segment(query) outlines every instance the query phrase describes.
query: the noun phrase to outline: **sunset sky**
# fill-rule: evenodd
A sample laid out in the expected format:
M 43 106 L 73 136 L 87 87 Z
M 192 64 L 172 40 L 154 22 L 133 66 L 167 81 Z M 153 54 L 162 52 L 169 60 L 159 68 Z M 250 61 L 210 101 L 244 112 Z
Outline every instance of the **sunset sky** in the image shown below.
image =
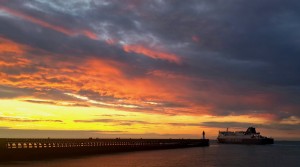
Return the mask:
M 33 0 L 29 1 L 17 0 L 0 0 L 0 137 L 75 137 L 172 138 L 200 138 L 203 129 L 209 139 L 215 139 L 219 130 L 243 130 L 252 125 L 264 135 L 286 140 L 300 140 L 300 2 L 296 0 L 254 0 L 248 1 L 226 0 L 74 0 Z

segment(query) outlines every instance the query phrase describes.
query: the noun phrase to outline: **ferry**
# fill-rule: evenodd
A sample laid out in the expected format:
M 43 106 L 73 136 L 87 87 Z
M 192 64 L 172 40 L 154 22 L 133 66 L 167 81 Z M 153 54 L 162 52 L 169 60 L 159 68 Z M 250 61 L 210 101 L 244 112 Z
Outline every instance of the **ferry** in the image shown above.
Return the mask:
M 229 132 L 227 127 L 227 131 L 219 131 L 219 135 L 218 135 L 217 139 L 219 143 L 238 144 L 274 144 L 274 139 L 272 138 L 261 136 L 259 132 L 256 132 L 256 130 L 254 127 L 250 127 L 246 130 L 248 131 L 240 131 L 234 132 L 230 131 Z

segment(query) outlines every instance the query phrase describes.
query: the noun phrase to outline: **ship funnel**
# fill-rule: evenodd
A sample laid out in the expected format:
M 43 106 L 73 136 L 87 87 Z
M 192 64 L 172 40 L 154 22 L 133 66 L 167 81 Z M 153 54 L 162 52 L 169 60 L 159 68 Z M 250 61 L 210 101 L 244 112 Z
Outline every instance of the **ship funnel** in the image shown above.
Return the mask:
M 255 134 L 256 133 L 256 129 L 253 127 L 249 127 L 246 132 L 247 134 L 251 134 L 254 133 Z

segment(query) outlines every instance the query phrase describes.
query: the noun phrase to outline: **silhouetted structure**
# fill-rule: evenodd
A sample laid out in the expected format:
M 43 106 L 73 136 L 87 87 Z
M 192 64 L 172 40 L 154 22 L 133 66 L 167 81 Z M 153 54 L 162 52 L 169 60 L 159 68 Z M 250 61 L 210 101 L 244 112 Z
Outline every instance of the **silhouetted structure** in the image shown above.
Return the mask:
M 274 144 L 274 139 L 269 137 L 261 136 L 259 132 L 256 132 L 256 130 L 254 127 L 250 127 L 245 131 L 235 131 L 237 132 L 228 131 L 228 127 L 226 131 L 219 131 L 219 134 L 217 139 L 219 143 L 238 144 Z
M 36 159 L 55 158 L 78 155 L 96 154 L 107 153 L 119 152 L 134 151 L 144 150 L 167 149 L 193 147 L 209 146 L 209 139 L 119 139 L 121 138 L 113 139 L 95 139 L 91 138 L 87 139 L 49 139 L 51 138 L 43 139 L 28 139 L 6 138 L 2 138 L 0 141 L 0 161 L 15 160 L 29 160 Z

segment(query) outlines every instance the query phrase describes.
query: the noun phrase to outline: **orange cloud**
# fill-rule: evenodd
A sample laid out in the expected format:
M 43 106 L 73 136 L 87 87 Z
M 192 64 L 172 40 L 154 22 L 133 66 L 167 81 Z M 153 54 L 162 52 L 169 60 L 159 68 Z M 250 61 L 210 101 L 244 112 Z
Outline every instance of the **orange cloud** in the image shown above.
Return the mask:
M 21 56 L 26 52 L 27 48 L 25 45 L 18 44 L 10 40 L 0 37 L 0 55 L 1 53 L 0 60 L 0 67 L 5 67 L 20 66 L 18 67 L 24 66 L 30 63 L 31 62 L 30 60 L 23 57 Z
M 2 53 L 6 53 L 4 52 L 8 53 L 23 54 L 25 49 L 25 47 L 19 44 L 15 43 L 10 40 L 0 37 L 0 52 Z
M 64 34 L 70 36 L 74 36 L 80 34 L 82 34 L 89 38 L 94 40 L 98 40 L 98 36 L 93 32 L 88 30 L 82 30 L 77 32 L 73 30 L 71 30 L 61 26 L 52 24 L 37 18 L 31 16 L 27 14 L 23 13 L 19 11 L 14 10 L 10 8 L 8 8 L 4 6 L 0 6 L 0 10 L 2 10 L 9 14 L 20 18 L 38 25 L 44 27 L 48 28 L 53 30 Z
M 58 56 L 54 56 L 47 52 L 41 51 L 43 56 L 27 52 L 35 49 L 0 37 L 0 53 L 9 53 L 10 57 L 3 54 L 0 55 L 0 67 L 6 67 L 5 71 L 0 70 L 0 84 L 21 88 L 30 88 L 38 90 L 56 89 L 66 93 L 71 93 L 76 94 L 82 90 L 86 90 L 99 93 L 102 96 L 111 96 L 122 101 L 110 101 L 111 106 L 125 106 L 128 104 L 150 108 L 147 112 L 156 112 L 172 114 L 184 113 L 189 115 L 196 114 L 210 114 L 213 110 L 219 109 L 215 105 L 219 103 L 226 105 L 230 104 L 234 101 L 239 104 L 244 105 L 256 105 L 262 107 L 271 105 L 272 101 L 269 95 L 245 95 L 236 100 L 236 97 L 231 96 L 226 93 L 222 94 L 217 90 L 193 90 L 192 83 L 200 83 L 206 85 L 211 85 L 216 84 L 211 81 L 203 80 L 199 78 L 194 78 L 177 73 L 159 70 L 152 70 L 144 75 L 130 76 L 125 72 L 137 70 L 135 68 L 121 62 L 99 58 L 92 56 L 79 57 L 59 55 L 63 61 L 57 60 Z M 193 98 L 197 97 L 205 97 L 205 101 L 201 103 Z M 5 72 L 11 69 L 20 72 L 11 74 Z M 36 70 L 29 72 L 22 72 L 27 68 L 33 68 Z M 171 102 L 165 106 L 164 102 Z M 94 103 L 96 99 L 89 100 Z M 102 104 L 100 101 L 94 104 Z
M 131 99 L 130 103 L 137 103 L 134 101 L 138 101 L 142 99 L 146 99 L 150 97 L 154 98 L 159 96 L 164 97 L 171 96 L 166 89 L 169 86 L 163 86 L 155 80 L 146 76 L 136 78 L 127 78 L 121 69 L 131 68 L 124 64 L 113 61 L 102 60 L 100 59 L 92 58 L 86 60 L 78 69 L 83 73 L 74 78 L 79 80 L 76 82 L 84 83 L 81 88 L 82 89 L 92 90 L 101 94 L 104 94 L 116 97 L 117 98 Z
M 128 108 L 131 106 L 146 106 L 150 107 L 154 106 L 144 102 L 151 101 L 161 101 L 162 99 L 165 101 L 176 101 L 177 94 L 182 93 L 180 89 L 175 92 L 173 91 L 176 84 L 171 85 L 167 84 L 169 81 L 160 80 L 160 77 L 148 75 L 136 77 L 128 77 L 123 71 L 124 69 L 129 70 L 136 70 L 131 67 L 118 61 L 106 60 L 94 57 L 87 57 L 84 59 L 77 57 L 67 58 L 66 56 L 63 61 L 59 61 L 48 53 L 44 53 L 42 57 L 38 55 L 25 54 L 19 55 L 18 59 L 25 61 L 24 67 L 35 67 L 36 71 L 29 73 L 22 73 L 23 66 L 19 66 L 17 59 L 11 60 L 10 68 L 20 71 L 20 73 L 11 75 L 4 72 L 0 72 L 0 81 L 2 84 L 20 88 L 32 88 L 38 90 L 53 89 L 57 89 L 67 93 L 76 93 L 81 90 L 88 90 L 99 93 L 101 95 L 114 97 L 118 99 L 123 99 L 118 104 L 110 106 L 118 106 Z M 16 48 L 20 48 L 24 46 L 13 43 Z M 4 58 L 2 62 L 6 63 L 9 61 Z M 27 50 L 31 50 L 34 48 L 27 48 Z M 22 52 L 26 52 L 26 50 L 21 50 Z M 5 56 L 0 56 L 1 59 Z M 102 104 L 100 102 L 96 104 Z
M 60 54 L 64 61 L 59 61 L 51 54 L 43 51 L 43 56 L 37 55 L 33 55 L 27 52 L 34 49 L 5 39 L 7 45 L 9 44 L 20 50 L 12 53 L 9 61 L 5 56 L 0 56 L 3 63 L 11 62 L 9 68 L 20 71 L 20 73 L 14 74 L 9 74 L 0 71 L 0 84 L 21 88 L 30 88 L 38 90 L 56 89 L 63 92 L 75 94 L 81 90 L 87 90 L 96 92 L 103 96 L 109 96 L 122 100 L 120 101 L 112 101 L 110 106 L 117 108 L 125 108 L 128 110 L 135 110 L 139 108 L 131 106 L 139 106 L 149 108 L 146 112 L 155 112 L 172 114 L 183 113 L 191 114 L 196 112 L 207 113 L 208 108 L 196 106 L 186 109 L 181 108 L 165 107 L 163 103 L 167 101 L 179 104 L 184 103 L 190 107 L 191 103 L 178 99 L 181 95 L 189 94 L 190 89 L 183 85 L 190 79 L 183 76 L 165 71 L 154 71 L 142 76 L 132 76 L 128 77 L 124 70 L 129 71 L 137 70 L 126 64 L 120 62 L 97 58 L 93 56 L 83 58 L 77 57 L 66 57 Z M 23 73 L 23 68 L 33 67 L 37 70 L 30 73 Z M 94 99 L 89 99 L 94 103 L 86 105 L 96 104 Z M 21 52 L 27 54 L 16 54 Z M 20 65 L 21 61 L 25 64 Z M 103 103 L 97 102 L 98 105 Z
M 156 59 L 167 60 L 167 61 L 179 64 L 181 64 L 181 59 L 176 55 L 164 52 L 163 52 L 152 50 L 141 45 L 124 45 L 123 47 L 124 51 L 129 52 L 137 53 L 138 54 L 142 54 L 151 58 Z
M 123 110 L 132 111 L 141 111 L 146 112 L 161 113 L 173 115 L 183 114 L 188 115 L 209 115 L 219 109 L 217 105 L 231 106 L 232 103 L 244 106 L 251 106 L 255 105 L 262 108 L 271 106 L 275 97 L 269 94 L 245 95 L 241 95 L 237 100 L 236 96 L 231 96 L 230 92 L 222 93 L 218 90 L 213 90 L 204 88 L 201 90 L 193 90 L 192 83 L 200 83 L 204 85 L 211 85 L 216 84 L 211 81 L 203 80 L 182 75 L 177 73 L 159 70 L 154 70 L 149 72 L 144 75 L 130 76 L 124 71 L 136 70 L 135 68 L 121 62 L 98 58 L 94 56 L 78 57 L 70 57 L 63 55 L 59 55 L 62 59 L 58 61 L 58 57 L 44 51 L 42 56 L 27 52 L 34 49 L 2 38 L 0 42 L 1 53 L 10 53 L 10 57 L 0 53 L 0 84 L 20 88 L 29 88 L 39 90 L 40 93 L 44 90 L 55 89 L 65 93 L 80 95 L 78 92 L 82 90 L 97 92 L 101 96 L 105 96 L 115 98 L 115 100 L 102 102 L 101 100 L 90 97 L 86 100 L 81 101 L 77 98 L 76 104 L 79 100 L 82 105 L 100 105 L 106 107 L 112 107 Z M 23 69 L 34 67 L 35 70 L 30 72 L 23 72 Z M 11 74 L 5 72 L 11 69 L 20 72 Z M 266 117 L 266 115 L 262 115 L 254 114 L 259 117 Z M 6 67 L 5 71 L 1 71 L 1 67 Z M 200 101 L 194 98 L 206 98 Z M 266 120 L 267 119 L 273 119 L 271 114 Z
M 217 104 L 230 105 L 233 101 L 237 104 L 245 106 L 251 106 L 255 105 L 261 108 L 271 106 L 274 100 L 270 94 L 262 95 L 263 94 L 252 95 L 244 95 L 237 99 L 228 93 L 220 93 L 219 90 L 193 90 L 192 83 L 200 83 L 204 85 L 211 85 L 216 84 L 209 80 L 202 80 L 199 78 L 195 78 L 172 72 L 159 70 L 153 70 L 143 75 L 133 76 L 129 76 L 125 72 L 137 70 L 135 68 L 121 62 L 99 58 L 92 56 L 79 57 L 59 55 L 63 61 L 56 60 L 58 57 L 43 51 L 43 56 L 31 54 L 27 52 L 35 49 L 0 37 L 0 53 L 9 53 L 10 57 L 3 54 L 0 55 L 0 67 L 6 67 L 5 71 L 0 70 L 0 84 L 21 88 L 30 88 L 38 90 L 56 89 L 66 93 L 76 94 L 82 90 L 86 90 L 99 93 L 102 96 L 109 96 L 120 100 L 110 101 L 108 106 L 118 106 L 115 108 L 125 108 L 129 110 L 136 110 L 137 108 L 128 109 L 125 105 L 139 106 L 151 109 L 144 111 L 151 112 L 167 113 L 174 115 L 181 113 L 188 115 L 193 115 L 212 114 L 213 111 L 218 110 Z M 105 104 L 100 101 L 90 98 L 89 102 L 93 103 L 88 105 L 101 104 Z M 23 72 L 23 69 L 35 67 L 36 71 L 28 72 Z M 193 99 L 199 97 L 206 97 L 203 103 Z M 19 71 L 19 73 L 11 74 L 5 72 L 11 69 L 15 71 Z M 166 101 L 171 103 L 165 105 Z

